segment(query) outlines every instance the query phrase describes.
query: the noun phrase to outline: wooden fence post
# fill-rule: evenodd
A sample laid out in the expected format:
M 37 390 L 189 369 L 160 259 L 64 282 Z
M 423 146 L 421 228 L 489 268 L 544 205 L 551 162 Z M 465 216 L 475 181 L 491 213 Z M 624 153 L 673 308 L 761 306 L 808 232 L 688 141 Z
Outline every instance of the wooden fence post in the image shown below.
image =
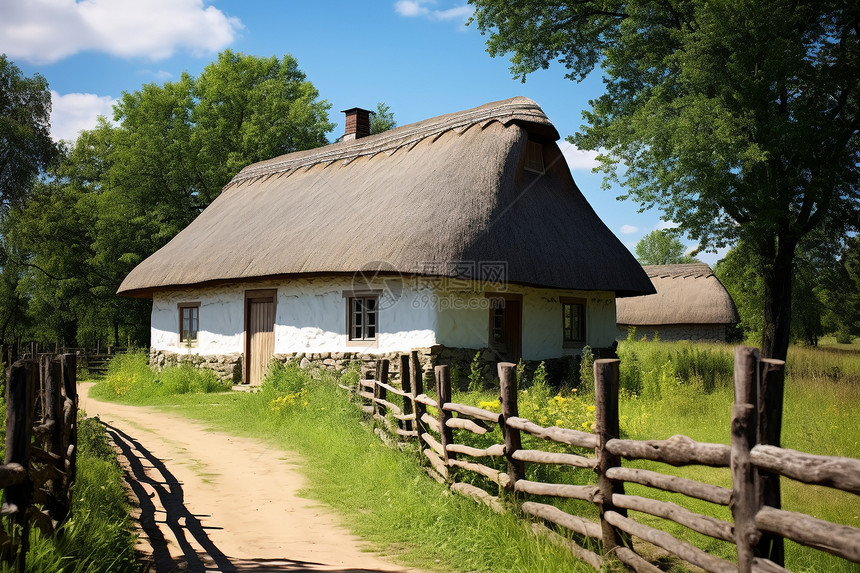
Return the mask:
M 55 467 L 60 472 L 65 472 L 65 462 L 67 454 L 67 449 L 64 444 L 64 434 L 63 400 L 62 396 L 63 386 L 63 373 L 61 360 L 45 356 L 44 360 L 46 364 L 42 371 L 46 374 L 44 382 L 45 396 L 45 421 L 53 423 L 46 450 L 58 457 Z M 50 495 L 50 501 L 47 506 L 51 518 L 59 522 L 66 517 L 68 506 L 68 497 L 64 489 L 62 476 L 58 473 L 49 479 L 45 487 Z
M 410 356 L 403 353 L 400 357 L 400 367 L 401 389 L 408 394 L 414 395 L 412 389 L 412 379 L 410 369 Z M 413 402 L 409 397 L 403 397 L 403 414 L 407 416 L 414 413 Z M 410 420 L 404 420 L 403 424 L 406 431 L 411 431 L 413 428 L 413 422 Z
M 500 383 L 500 397 L 502 418 L 501 423 L 505 447 L 505 456 L 507 461 L 509 481 L 506 487 L 511 491 L 514 491 L 516 481 L 523 479 L 525 475 L 524 462 L 513 459 L 514 453 L 521 448 L 521 435 L 520 430 L 507 426 L 506 421 L 512 417 L 518 417 L 518 389 L 515 371 L 517 365 L 507 362 L 500 362 L 497 367 Z
M 437 390 L 438 414 L 438 418 L 440 425 L 440 441 L 443 451 L 443 458 L 446 465 L 449 459 L 456 459 L 456 454 L 447 452 L 447 446 L 453 443 L 453 432 L 451 428 L 447 426 L 447 420 L 451 418 L 451 413 L 445 410 L 443 406 L 451 401 L 451 393 L 450 370 L 448 365 L 435 366 L 435 375 Z
M 759 364 L 758 411 L 757 444 L 780 447 L 784 391 L 785 361 L 771 359 L 762 359 Z M 762 505 L 780 509 L 781 505 L 780 475 L 758 469 L 758 495 Z M 764 557 L 779 565 L 784 567 L 784 542 L 783 537 L 764 532 L 758 542 L 755 552 L 757 556 Z
M 758 494 L 757 473 L 751 463 L 750 452 L 755 443 L 757 430 L 757 399 L 759 368 L 759 350 L 750 347 L 738 346 L 735 350 L 734 380 L 735 400 L 732 413 L 731 430 L 731 469 L 733 481 L 733 491 L 730 505 L 734 520 L 734 533 L 737 552 L 739 573 L 750 573 L 759 535 L 754 522 L 755 516 L 761 506 L 761 500 Z
M 7 370 L 7 406 L 5 463 L 17 463 L 24 467 L 27 475 L 23 483 L 6 488 L 3 493 L 3 509 L 15 509 L 15 522 L 20 528 L 20 544 L 16 559 L 16 572 L 23 573 L 26 569 L 26 554 L 29 548 L 29 522 L 27 511 L 32 503 L 33 487 L 29 474 L 31 443 L 33 425 L 34 391 L 39 368 L 36 360 L 18 360 Z
M 412 392 L 414 397 L 424 394 L 424 386 L 423 373 L 418 356 L 418 351 L 413 350 L 410 355 L 410 366 L 411 384 Z M 419 450 L 423 456 L 425 449 L 429 447 L 423 436 L 427 431 L 426 425 L 422 419 L 426 412 L 426 407 L 423 403 L 416 401 L 413 397 L 412 401 L 413 409 L 416 418 L 415 423 L 415 428 L 418 434 Z
M 376 381 L 373 393 L 375 399 L 387 400 L 387 390 L 378 383 L 380 382 L 386 384 L 388 383 L 389 365 L 389 359 L 382 359 L 377 362 Z M 374 413 L 376 417 L 381 418 L 385 417 L 387 410 L 385 406 L 374 401 Z
M 76 480 L 77 436 L 78 431 L 77 424 L 78 405 L 77 382 L 77 357 L 73 354 L 64 354 L 61 358 L 64 402 L 63 407 L 63 445 L 67 448 L 65 466 L 66 476 L 63 481 L 64 491 L 68 492 L 71 485 Z M 73 508 L 69 505 L 67 517 L 71 514 Z
M 607 451 L 605 446 L 608 440 L 620 438 L 620 425 L 618 409 L 619 385 L 619 359 L 599 359 L 594 361 L 595 395 L 595 418 L 594 431 L 598 438 L 598 444 L 596 449 L 598 482 L 597 483 L 602 499 L 599 507 L 603 546 L 603 554 L 609 556 L 616 548 L 630 545 L 629 537 L 610 524 L 604 517 L 606 513 L 611 511 L 627 517 L 626 509 L 616 507 L 613 502 L 613 494 L 624 494 L 623 482 L 610 480 L 606 475 L 608 469 L 621 466 L 621 457 Z

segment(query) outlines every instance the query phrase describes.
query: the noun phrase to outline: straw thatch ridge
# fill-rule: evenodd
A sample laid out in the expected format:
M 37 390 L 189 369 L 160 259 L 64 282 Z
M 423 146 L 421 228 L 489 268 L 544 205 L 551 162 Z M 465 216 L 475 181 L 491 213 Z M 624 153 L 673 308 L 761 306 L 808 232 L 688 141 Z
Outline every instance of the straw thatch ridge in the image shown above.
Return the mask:
M 613 291 L 619 296 L 648 294 L 654 290 L 637 261 L 597 217 L 576 186 L 556 143 L 558 134 L 537 104 L 525 98 L 515 98 L 408 125 L 374 136 L 283 156 L 244 168 L 202 214 L 170 242 L 135 268 L 120 286 L 119 294 L 148 297 L 155 290 L 280 277 L 351 273 L 362 270 L 464 277 L 464 266 L 449 264 L 456 261 L 506 262 L 508 282 L 553 288 Z M 544 175 L 523 169 L 528 140 L 541 142 L 546 168 Z
M 656 289 L 656 294 L 638 298 L 617 301 L 617 320 L 618 325 L 643 326 L 655 325 L 712 324 L 737 324 L 739 318 L 735 305 L 728 292 L 707 264 L 658 265 L 644 266 L 645 271 Z

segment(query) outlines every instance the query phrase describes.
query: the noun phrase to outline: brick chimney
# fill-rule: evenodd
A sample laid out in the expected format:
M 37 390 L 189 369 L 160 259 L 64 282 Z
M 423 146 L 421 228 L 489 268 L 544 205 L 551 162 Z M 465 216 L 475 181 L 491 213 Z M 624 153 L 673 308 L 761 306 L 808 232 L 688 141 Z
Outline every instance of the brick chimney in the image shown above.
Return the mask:
M 370 117 L 371 111 L 359 108 L 352 108 L 341 111 L 346 114 L 345 127 L 345 132 L 342 141 L 348 141 L 365 137 L 370 135 Z

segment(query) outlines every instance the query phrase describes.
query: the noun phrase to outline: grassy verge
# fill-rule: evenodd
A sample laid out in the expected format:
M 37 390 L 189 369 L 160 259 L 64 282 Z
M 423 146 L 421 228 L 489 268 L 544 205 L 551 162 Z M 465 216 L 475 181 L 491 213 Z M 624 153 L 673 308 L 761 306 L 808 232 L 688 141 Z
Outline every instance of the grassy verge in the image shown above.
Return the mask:
M 77 479 L 73 487 L 72 517 L 63 525 L 58 535 L 50 538 L 43 537 L 36 528 L 32 528 L 30 538 L 31 550 L 27 556 L 27 570 L 31 573 L 133 572 L 140 570 L 135 561 L 135 539 L 128 514 L 129 509 L 122 483 L 122 473 L 100 423 L 95 418 L 82 418 L 79 423 L 79 443 Z M 1 563 L 0 572 L 13 571 L 13 566 Z
M 729 444 L 732 401 L 733 347 L 729 345 L 628 341 L 620 345 L 622 389 L 620 407 L 622 437 L 641 440 L 667 438 L 677 434 L 687 435 L 698 441 Z M 792 347 L 787 370 L 782 441 L 783 447 L 821 455 L 860 457 L 860 354 L 852 349 Z M 594 403 L 588 388 L 551 389 L 528 379 L 519 394 L 520 414 L 540 424 L 585 429 L 589 426 L 588 407 Z M 782 479 L 783 508 L 804 513 L 833 522 L 860 527 L 860 498 L 854 495 Z M 857 572 L 857 566 L 828 554 L 786 542 L 787 566 L 791 571 L 818 572 Z M 631 511 L 635 519 L 667 531 L 727 560 L 735 559 L 734 545 L 702 536 L 672 522 Z M 625 466 L 648 469 L 731 488 L 730 470 L 695 466 L 682 468 L 644 461 L 625 462 Z M 698 513 L 709 515 L 731 522 L 730 509 L 650 488 L 627 484 L 627 493 L 674 503 Z M 590 471 L 544 467 L 531 464 L 527 466 L 527 479 L 584 485 L 596 481 Z M 494 393 L 462 393 L 455 396 L 455 401 L 495 409 Z M 595 507 L 583 502 L 564 502 L 547 498 L 542 500 L 579 515 L 596 517 Z M 477 446 L 485 447 L 502 439 L 498 431 L 475 440 Z M 548 443 L 526 437 L 523 446 L 550 450 Z M 474 440 L 464 432 L 456 438 Z
M 418 466 L 416 450 L 400 451 L 383 446 L 370 428 L 361 423 L 361 414 L 346 398 L 330 374 L 317 372 L 312 375 L 291 366 L 273 368 L 259 393 L 157 393 L 152 395 L 120 385 L 123 395 L 116 394 L 111 376 L 137 377 L 139 384 L 148 384 L 148 375 L 131 362 L 111 370 L 105 380 L 94 388 L 93 396 L 131 403 L 157 405 L 206 422 L 215 428 L 236 434 L 270 440 L 274 446 L 303 453 L 306 461 L 302 468 L 310 483 L 304 494 L 333 506 L 343 517 L 345 524 L 355 533 L 404 564 L 428 570 L 539 573 L 594 571 L 571 557 L 567 550 L 533 534 L 527 524 L 511 515 L 497 515 L 467 499 L 451 494 L 446 488 L 430 479 Z

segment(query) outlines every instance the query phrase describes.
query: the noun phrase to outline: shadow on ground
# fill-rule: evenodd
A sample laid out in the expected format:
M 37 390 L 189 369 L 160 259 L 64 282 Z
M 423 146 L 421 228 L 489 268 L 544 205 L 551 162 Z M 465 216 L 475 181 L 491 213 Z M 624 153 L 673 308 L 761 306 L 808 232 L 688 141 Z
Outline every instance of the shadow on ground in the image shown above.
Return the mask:
M 127 462 L 125 468 L 127 481 L 137 501 L 140 512 L 138 522 L 141 529 L 148 538 L 153 554 L 146 558 L 149 573 L 168 573 L 178 571 L 198 572 L 217 571 L 227 572 L 251 571 L 259 573 L 278 572 L 382 573 L 378 570 L 360 569 L 334 569 L 323 564 L 285 559 L 259 559 L 231 558 L 226 555 L 212 542 L 206 531 L 214 527 L 204 526 L 201 520 L 210 516 L 199 514 L 195 515 L 185 506 L 182 485 L 168 469 L 162 460 L 155 456 L 133 437 L 112 425 L 102 422 L 111 438 Z M 162 526 L 168 527 L 182 552 L 182 557 L 172 557 Z

